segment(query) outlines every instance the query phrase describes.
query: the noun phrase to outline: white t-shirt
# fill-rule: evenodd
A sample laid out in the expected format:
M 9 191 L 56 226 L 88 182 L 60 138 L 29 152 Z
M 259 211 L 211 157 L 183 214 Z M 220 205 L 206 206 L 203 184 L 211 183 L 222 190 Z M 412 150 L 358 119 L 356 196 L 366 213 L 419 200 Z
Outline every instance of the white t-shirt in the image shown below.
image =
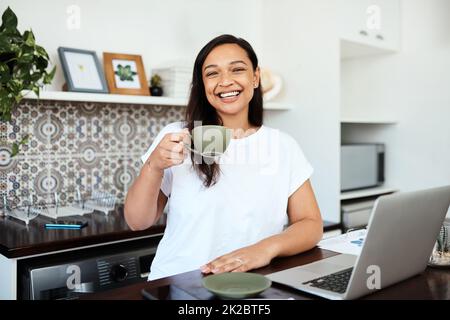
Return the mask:
M 152 264 L 149 280 L 160 278 L 197 269 L 217 257 L 282 232 L 288 224 L 287 207 L 288 199 L 311 175 L 313 170 L 296 141 L 289 135 L 278 130 L 263 126 L 254 133 L 242 139 L 232 139 L 226 151 L 219 160 L 220 174 L 216 184 L 208 188 L 204 187 L 202 181 L 193 169 L 190 155 L 186 158 L 183 164 L 165 169 L 161 187 L 162 192 L 169 197 L 166 229 Z M 141 157 L 144 163 L 165 134 L 179 132 L 184 128 L 183 122 L 175 122 L 168 125 L 159 133 L 146 153 Z

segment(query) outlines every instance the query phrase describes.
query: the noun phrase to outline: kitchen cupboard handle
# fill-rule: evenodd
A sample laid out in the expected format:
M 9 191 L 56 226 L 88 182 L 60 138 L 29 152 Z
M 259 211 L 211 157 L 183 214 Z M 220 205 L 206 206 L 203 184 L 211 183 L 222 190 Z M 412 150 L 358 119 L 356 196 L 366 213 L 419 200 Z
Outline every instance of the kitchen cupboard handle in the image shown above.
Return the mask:
M 376 34 L 376 38 L 380 40 L 384 40 L 384 37 L 382 35 L 378 34 L 377 36 Z
M 360 33 L 360 35 L 367 36 L 368 35 L 367 31 L 363 30 L 361 30 Z

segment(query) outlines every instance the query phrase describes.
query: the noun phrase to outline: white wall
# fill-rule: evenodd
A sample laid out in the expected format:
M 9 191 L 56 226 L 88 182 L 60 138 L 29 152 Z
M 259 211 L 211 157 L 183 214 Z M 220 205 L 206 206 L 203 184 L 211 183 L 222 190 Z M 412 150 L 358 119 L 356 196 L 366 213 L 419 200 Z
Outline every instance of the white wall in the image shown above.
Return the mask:
M 346 61 L 342 65 L 342 89 L 343 115 L 349 115 L 373 117 L 380 116 L 391 117 L 398 120 L 398 124 L 390 126 L 353 126 L 342 139 L 365 141 L 387 141 L 387 175 L 388 183 L 405 191 L 450 184 L 450 28 L 450 0 L 408 0 L 402 2 L 402 51 L 397 54 Z
M 311 1 L 307 0 L 285 0 L 281 1 L 265 0 L 263 8 L 263 48 L 261 60 L 283 76 L 285 87 L 280 99 L 287 101 L 295 106 L 294 110 L 286 112 L 266 111 L 266 124 L 283 129 L 296 138 L 315 170 L 312 181 L 324 220 L 340 221 L 339 202 L 339 109 L 339 50 L 336 23 L 336 13 L 334 0 Z
M 188 1 L 180 0 L 149 1 L 141 0 L 114 1 L 100 0 L 93 1 L 85 0 L 42 0 L 38 2 L 27 0 L 2 0 L 0 4 L 0 13 L 9 5 L 19 18 L 19 30 L 23 31 L 32 27 L 37 43 L 45 48 L 56 65 L 60 66 L 57 51 L 58 46 L 95 50 L 101 61 L 103 52 L 138 54 L 142 55 L 148 79 L 151 69 L 169 60 L 181 59 L 193 62 L 200 48 L 214 37 L 223 33 L 230 33 L 247 39 L 259 52 L 261 47 L 260 29 L 261 19 L 261 2 L 257 0 L 192 0 Z M 71 30 L 67 27 L 70 15 L 67 11 L 72 4 L 80 7 L 80 29 Z M 64 81 L 62 69 L 58 68 L 55 80 L 48 90 L 60 90 Z

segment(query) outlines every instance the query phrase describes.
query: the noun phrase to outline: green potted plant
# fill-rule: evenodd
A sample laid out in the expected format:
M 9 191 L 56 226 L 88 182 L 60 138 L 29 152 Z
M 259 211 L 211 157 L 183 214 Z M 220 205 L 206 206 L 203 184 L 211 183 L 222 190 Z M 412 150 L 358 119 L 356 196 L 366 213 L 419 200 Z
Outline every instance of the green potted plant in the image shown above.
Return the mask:
M 163 91 L 162 84 L 161 86 L 162 81 L 161 77 L 157 74 L 155 74 L 151 77 L 150 82 L 150 91 L 152 96 L 161 96 L 163 95 Z
M 2 23 L 0 27 L 0 122 L 10 122 L 14 108 L 17 106 L 24 96 L 23 92 L 28 90 L 34 92 L 39 98 L 39 93 L 44 84 L 50 84 L 54 76 L 56 68 L 55 67 L 49 72 L 46 71 L 49 63 L 49 56 L 44 48 L 36 44 L 34 35 L 31 30 L 26 31 L 22 34 L 17 28 L 17 17 L 12 10 L 8 7 L 4 12 L 2 16 Z M 17 155 L 20 145 L 27 143 L 28 136 L 25 136 L 18 142 L 13 143 L 11 156 Z

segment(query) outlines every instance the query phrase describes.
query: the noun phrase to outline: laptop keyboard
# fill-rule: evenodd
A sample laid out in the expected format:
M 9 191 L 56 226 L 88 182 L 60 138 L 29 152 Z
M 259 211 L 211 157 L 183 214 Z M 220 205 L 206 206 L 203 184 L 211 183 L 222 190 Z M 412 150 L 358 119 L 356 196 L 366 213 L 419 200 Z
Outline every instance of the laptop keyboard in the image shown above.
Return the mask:
M 352 268 L 347 269 L 325 276 L 302 283 L 308 285 L 322 289 L 339 293 L 345 293 L 351 274 L 353 270 L 353 266 Z

